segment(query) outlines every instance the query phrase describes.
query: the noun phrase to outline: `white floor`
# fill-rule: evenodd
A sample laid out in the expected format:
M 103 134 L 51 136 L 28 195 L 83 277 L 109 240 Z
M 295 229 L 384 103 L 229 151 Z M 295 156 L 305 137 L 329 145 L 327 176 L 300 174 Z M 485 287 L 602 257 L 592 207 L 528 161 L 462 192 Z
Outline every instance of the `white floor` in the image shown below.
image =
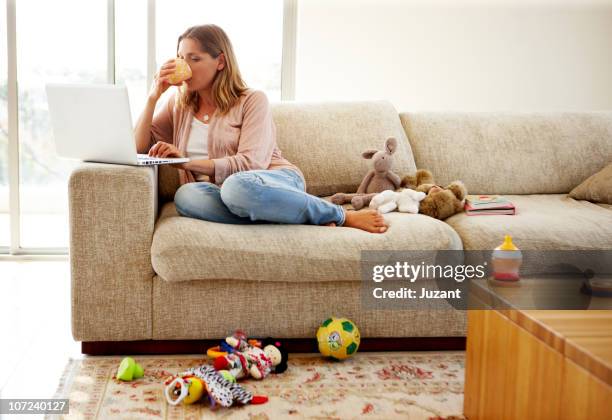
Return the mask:
M 63 261 L 20 262 L 12 261 L 0 261 L 0 398 L 52 398 L 69 357 L 80 358 L 80 344 L 73 340 L 70 330 L 70 288 L 69 265 L 67 259 Z M 32 418 L 32 416 L 17 416 L 21 418 Z

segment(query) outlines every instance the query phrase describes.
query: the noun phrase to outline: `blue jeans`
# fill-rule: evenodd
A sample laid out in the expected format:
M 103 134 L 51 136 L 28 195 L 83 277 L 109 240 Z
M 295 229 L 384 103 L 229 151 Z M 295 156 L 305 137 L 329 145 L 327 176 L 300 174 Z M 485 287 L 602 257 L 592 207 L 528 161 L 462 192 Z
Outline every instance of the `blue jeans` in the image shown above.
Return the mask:
M 340 227 L 346 222 L 343 207 L 304 192 L 305 186 L 303 180 L 296 171 L 287 168 L 279 170 L 253 170 L 237 172 L 229 176 L 220 187 L 210 182 L 195 182 L 184 184 L 176 191 L 174 199 L 177 211 L 180 215 L 214 222 L 234 224 L 275 223 L 320 225 L 334 222 Z

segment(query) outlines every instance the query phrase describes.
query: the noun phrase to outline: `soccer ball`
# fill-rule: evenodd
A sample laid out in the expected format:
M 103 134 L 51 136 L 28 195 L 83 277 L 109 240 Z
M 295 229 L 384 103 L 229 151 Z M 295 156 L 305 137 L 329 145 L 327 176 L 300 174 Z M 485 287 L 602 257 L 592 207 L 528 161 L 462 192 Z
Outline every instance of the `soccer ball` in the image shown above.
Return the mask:
M 337 318 L 331 317 L 324 321 L 317 331 L 318 349 L 323 356 L 330 357 L 340 360 L 345 359 L 356 353 L 360 343 L 360 334 L 356 325 L 351 321 L 345 318 Z

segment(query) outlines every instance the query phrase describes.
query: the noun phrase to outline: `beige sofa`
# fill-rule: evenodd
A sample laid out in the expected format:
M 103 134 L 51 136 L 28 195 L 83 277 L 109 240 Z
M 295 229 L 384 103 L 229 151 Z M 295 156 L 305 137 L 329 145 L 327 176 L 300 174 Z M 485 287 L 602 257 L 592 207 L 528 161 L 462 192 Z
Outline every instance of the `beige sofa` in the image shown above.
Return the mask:
M 612 249 L 612 210 L 603 206 L 567 198 L 568 191 L 612 160 L 612 113 L 507 114 L 425 113 L 399 113 L 388 102 L 282 103 L 273 105 L 278 141 L 283 155 L 303 169 L 309 193 L 324 196 L 356 189 L 369 164 L 360 155 L 363 149 L 381 146 L 386 138 L 393 135 L 401 141 L 394 170 L 403 175 L 418 168 L 429 168 L 440 183 L 463 179 L 471 193 L 505 193 L 519 206 L 517 216 L 468 217 L 460 213 L 443 222 L 422 215 L 388 214 L 389 231 L 379 236 L 354 229 L 299 225 L 225 225 L 178 216 L 172 201 L 178 182 L 177 171 L 169 167 L 151 168 L 85 163 L 72 173 L 69 184 L 70 210 L 70 253 L 72 284 L 72 331 L 76 341 L 107 341 L 217 339 L 240 327 L 255 337 L 269 335 L 286 338 L 312 338 L 320 321 L 333 314 L 353 318 L 365 337 L 460 337 L 466 334 L 466 313 L 454 310 L 364 310 L 360 303 L 360 251 L 370 250 L 490 249 L 498 244 L 505 233 L 511 233 L 522 249 Z

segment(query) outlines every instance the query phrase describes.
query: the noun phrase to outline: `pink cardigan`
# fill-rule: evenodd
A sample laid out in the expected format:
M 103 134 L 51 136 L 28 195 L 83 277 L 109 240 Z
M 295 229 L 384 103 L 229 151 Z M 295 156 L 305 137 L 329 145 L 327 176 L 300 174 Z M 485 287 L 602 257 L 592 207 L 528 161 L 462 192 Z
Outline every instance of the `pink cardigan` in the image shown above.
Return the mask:
M 208 136 L 208 156 L 214 161 L 215 173 L 211 181 L 220 186 L 226 178 L 232 174 L 241 171 L 260 169 L 277 169 L 288 168 L 297 171 L 305 182 L 303 174 L 297 167 L 282 157 L 276 142 L 276 129 L 266 94 L 261 91 L 250 89 L 240 97 L 238 102 L 226 115 L 222 116 L 215 112 L 209 121 Z M 182 109 L 175 103 L 175 95 L 172 95 L 165 106 L 153 116 L 151 131 L 151 143 L 149 148 L 159 140 L 174 144 L 184 156 L 194 115 L 189 108 Z M 196 181 L 193 171 L 179 169 L 180 185 Z

